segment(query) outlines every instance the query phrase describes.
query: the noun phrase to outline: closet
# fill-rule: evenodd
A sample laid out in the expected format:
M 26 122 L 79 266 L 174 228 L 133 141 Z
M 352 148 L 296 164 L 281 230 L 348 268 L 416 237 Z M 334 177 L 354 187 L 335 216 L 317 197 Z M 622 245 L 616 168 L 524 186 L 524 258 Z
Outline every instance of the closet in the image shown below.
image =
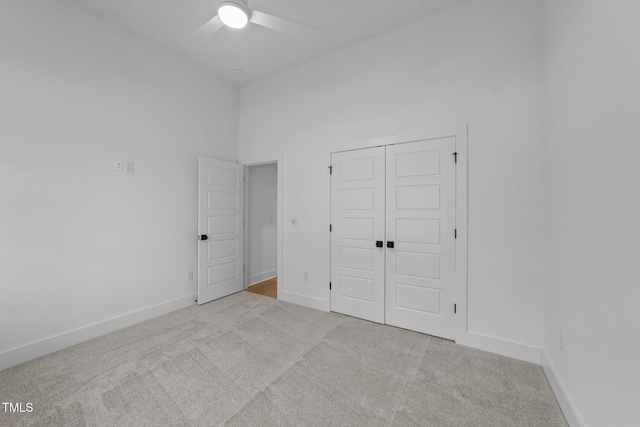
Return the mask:
M 455 338 L 455 250 L 456 168 L 455 137 L 429 140 L 332 153 L 331 160 L 331 311 L 450 339 Z

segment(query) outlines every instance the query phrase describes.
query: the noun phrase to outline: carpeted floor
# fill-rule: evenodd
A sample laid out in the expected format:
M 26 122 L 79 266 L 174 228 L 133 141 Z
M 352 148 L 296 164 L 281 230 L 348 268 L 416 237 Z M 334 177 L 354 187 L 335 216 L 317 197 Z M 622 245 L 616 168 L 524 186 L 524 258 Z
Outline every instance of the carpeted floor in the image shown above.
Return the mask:
M 242 292 L 200 307 L 194 306 L 125 329 L 0 372 L 0 401 L 5 402 L 32 402 L 33 412 L 8 415 L 0 409 L 0 426 L 268 426 L 272 425 L 297 426 L 567 426 L 541 368 L 536 365 L 460 346 L 445 340 L 335 314 L 328 314 L 246 292 Z

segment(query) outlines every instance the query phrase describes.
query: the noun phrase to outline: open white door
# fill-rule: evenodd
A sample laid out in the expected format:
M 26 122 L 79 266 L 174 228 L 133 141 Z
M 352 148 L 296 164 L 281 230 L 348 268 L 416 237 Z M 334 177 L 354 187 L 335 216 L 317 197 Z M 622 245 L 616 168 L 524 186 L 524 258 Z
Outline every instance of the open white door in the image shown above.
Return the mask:
M 198 226 L 199 230 L 198 257 L 198 304 L 202 304 L 243 290 L 243 211 L 244 165 L 209 158 L 199 157 L 198 170 Z

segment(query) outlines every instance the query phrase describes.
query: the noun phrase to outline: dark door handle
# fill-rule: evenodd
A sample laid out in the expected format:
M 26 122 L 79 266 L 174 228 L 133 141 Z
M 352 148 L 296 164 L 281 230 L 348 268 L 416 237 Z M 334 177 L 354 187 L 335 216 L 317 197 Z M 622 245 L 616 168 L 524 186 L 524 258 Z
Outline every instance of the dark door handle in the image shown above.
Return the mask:
M 208 236 L 205 234 L 203 235 L 198 236 L 198 239 L 204 241 L 204 240 L 208 240 Z
M 392 241 L 387 241 L 387 248 L 394 248 L 394 242 Z
M 381 248 L 383 247 L 383 242 L 381 241 L 376 241 L 376 247 Z

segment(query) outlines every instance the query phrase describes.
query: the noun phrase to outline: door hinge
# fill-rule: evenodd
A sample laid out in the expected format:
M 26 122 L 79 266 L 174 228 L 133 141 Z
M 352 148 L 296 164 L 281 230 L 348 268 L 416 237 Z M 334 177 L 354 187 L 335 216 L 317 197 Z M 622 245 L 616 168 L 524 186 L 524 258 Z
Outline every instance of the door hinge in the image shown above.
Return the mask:
M 330 223 L 330 232 L 332 232 L 332 226 Z
M 329 168 L 329 171 L 331 175 L 332 173 L 332 166 L 327 167 Z
M 457 304 L 454 304 L 454 314 L 457 314 Z
M 454 163 L 457 163 L 457 157 L 458 153 L 456 152 L 455 151 L 452 155 L 454 156 Z
M 457 239 L 457 229 L 454 229 L 454 238 Z
M 331 281 L 329 285 L 331 285 L 329 287 L 331 291 L 332 288 L 332 284 Z

